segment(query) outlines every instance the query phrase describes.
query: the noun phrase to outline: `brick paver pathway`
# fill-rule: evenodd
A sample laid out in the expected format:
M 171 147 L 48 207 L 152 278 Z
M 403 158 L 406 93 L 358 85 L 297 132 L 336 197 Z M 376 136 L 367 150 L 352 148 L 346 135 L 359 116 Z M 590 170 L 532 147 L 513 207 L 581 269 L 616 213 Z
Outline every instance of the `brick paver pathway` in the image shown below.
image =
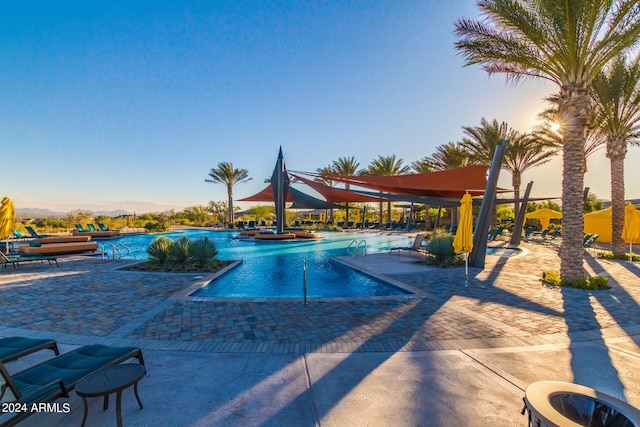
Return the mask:
M 610 277 L 611 290 L 595 292 L 545 287 L 540 280 L 542 270 L 559 269 L 557 252 L 542 245 L 524 244 L 527 255 L 510 258 L 488 257 L 485 270 L 471 269 L 468 287 L 464 285 L 464 270 L 460 268 L 442 269 L 416 265 L 406 271 L 385 272 L 374 257 L 389 257 L 384 254 L 349 260 L 363 270 L 378 274 L 421 290 L 425 295 L 407 297 L 317 300 L 311 299 L 306 307 L 301 300 L 250 301 L 193 299 L 187 296 L 185 290 L 203 278 L 195 274 L 134 273 L 119 270 L 125 263 L 76 256 L 62 259 L 59 268 L 34 263 L 0 270 L 0 335 L 16 334 L 53 337 L 71 344 L 98 342 L 110 344 L 135 344 L 146 348 L 225 352 L 277 352 L 296 353 L 312 351 L 350 352 L 357 351 L 400 351 L 500 347 L 592 340 L 640 333 L 640 268 L 634 263 L 601 260 L 588 256 L 584 265 L 590 272 Z M 396 261 L 406 260 L 405 256 L 395 257 Z

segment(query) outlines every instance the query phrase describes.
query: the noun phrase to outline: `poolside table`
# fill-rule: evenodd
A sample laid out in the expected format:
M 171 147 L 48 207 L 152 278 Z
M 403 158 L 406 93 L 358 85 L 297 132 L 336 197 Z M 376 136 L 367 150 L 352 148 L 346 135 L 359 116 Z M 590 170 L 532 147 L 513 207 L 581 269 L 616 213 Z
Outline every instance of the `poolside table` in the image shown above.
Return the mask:
M 137 383 L 146 375 L 145 366 L 138 364 L 122 364 L 105 368 L 88 375 L 80 380 L 76 387 L 76 393 L 83 399 L 84 405 L 84 413 L 81 426 L 84 427 L 88 413 L 88 406 L 87 397 L 104 397 L 103 411 L 108 408 L 108 402 L 109 394 L 116 393 L 116 415 L 118 427 L 122 427 L 121 402 L 122 391 L 133 385 L 136 398 L 140 408 L 143 409 L 137 390 Z

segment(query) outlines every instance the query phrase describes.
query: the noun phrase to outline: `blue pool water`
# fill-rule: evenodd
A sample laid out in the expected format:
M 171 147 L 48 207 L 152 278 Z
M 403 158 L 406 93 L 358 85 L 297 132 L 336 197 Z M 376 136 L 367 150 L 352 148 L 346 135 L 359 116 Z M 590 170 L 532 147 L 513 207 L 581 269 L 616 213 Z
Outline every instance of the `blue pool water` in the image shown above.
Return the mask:
M 325 240 L 290 241 L 276 242 L 263 241 L 257 242 L 234 238 L 239 232 L 223 231 L 189 230 L 187 231 L 161 234 L 173 239 L 183 236 L 191 238 L 208 237 L 214 241 L 219 251 L 218 258 L 222 260 L 243 260 L 242 264 L 192 294 L 195 297 L 236 298 L 282 298 L 303 297 L 303 274 L 305 262 L 307 267 L 307 297 L 350 297 L 404 295 L 406 291 L 363 274 L 330 260 L 334 256 L 348 255 L 347 248 L 352 241 L 366 242 L 367 253 L 386 252 L 391 247 L 405 247 L 411 245 L 414 239 L 399 235 L 386 235 L 375 233 L 324 232 Z M 120 242 L 132 250 L 126 258 L 147 259 L 146 249 L 151 241 L 159 235 L 134 235 L 108 240 L 113 243 Z

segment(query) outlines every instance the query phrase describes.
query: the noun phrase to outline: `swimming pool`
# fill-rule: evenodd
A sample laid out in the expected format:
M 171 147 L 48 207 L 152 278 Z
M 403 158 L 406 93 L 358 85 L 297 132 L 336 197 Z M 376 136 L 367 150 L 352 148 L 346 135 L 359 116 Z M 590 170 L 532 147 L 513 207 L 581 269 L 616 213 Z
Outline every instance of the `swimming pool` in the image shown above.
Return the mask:
M 181 232 L 163 233 L 162 235 L 172 239 L 184 236 L 191 238 L 208 237 L 213 240 L 219 251 L 218 258 L 224 260 L 242 260 L 242 264 L 190 295 L 199 298 L 301 298 L 303 294 L 303 275 L 305 262 L 306 268 L 307 297 L 355 297 L 405 295 L 407 291 L 353 270 L 330 260 L 334 256 L 348 255 L 347 248 L 355 239 L 362 249 L 366 243 L 367 253 L 386 252 L 391 247 L 399 246 L 403 247 L 410 246 L 413 239 L 406 236 L 375 233 L 324 232 L 325 238 L 321 240 L 289 241 L 274 242 L 264 241 L 257 242 L 232 238 L 238 235 L 237 231 L 186 230 Z M 132 250 L 126 258 L 147 259 L 146 250 L 153 239 L 159 236 L 159 234 L 123 236 L 109 241 L 114 244 L 120 242 Z

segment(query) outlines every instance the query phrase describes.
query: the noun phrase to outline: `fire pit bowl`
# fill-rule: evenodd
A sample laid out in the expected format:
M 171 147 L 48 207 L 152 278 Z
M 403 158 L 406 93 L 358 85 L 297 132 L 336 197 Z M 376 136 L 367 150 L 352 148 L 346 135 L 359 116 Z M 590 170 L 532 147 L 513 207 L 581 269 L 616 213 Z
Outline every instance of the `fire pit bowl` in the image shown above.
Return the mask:
M 528 412 L 529 426 L 540 427 L 590 426 L 595 427 L 640 427 L 640 410 L 614 397 L 587 387 L 572 383 L 553 381 L 540 381 L 531 384 L 525 389 L 524 406 L 522 413 Z

